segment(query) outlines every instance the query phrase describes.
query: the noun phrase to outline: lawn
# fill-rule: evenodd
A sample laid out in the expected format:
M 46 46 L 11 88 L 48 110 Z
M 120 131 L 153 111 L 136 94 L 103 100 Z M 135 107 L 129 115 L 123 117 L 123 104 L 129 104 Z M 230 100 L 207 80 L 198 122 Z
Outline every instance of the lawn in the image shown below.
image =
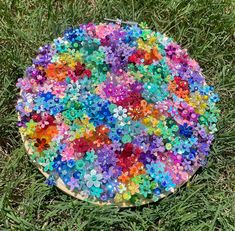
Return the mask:
M 138 0 L 65 0 L 61 1 L 43 0 L 0 0 L 0 7 L 0 96 L 0 230 L 145 230 L 164 230 L 171 231 L 215 230 L 229 231 L 235 230 L 235 103 L 235 72 L 233 63 L 235 52 L 235 2 L 231 0 Z M 15 86 L 16 80 L 24 75 L 24 71 L 35 55 L 38 47 L 62 35 L 63 30 L 68 27 L 91 21 L 102 22 L 105 17 L 114 18 L 139 22 L 145 21 L 151 28 L 167 34 L 172 37 L 180 44 L 189 49 L 189 54 L 199 62 L 209 84 L 214 86 L 221 99 L 219 106 L 221 110 L 221 115 L 218 126 L 219 129 L 212 147 L 207 166 L 199 170 L 189 183 L 174 194 L 158 202 L 136 208 L 119 209 L 114 207 L 100 207 L 80 201 L 66 195 L 56 188 L 49 187 L 44 183 L 45 179 L 31 162 L 26 154 L 16 125 L 17 119 L 15 108 L 18 91 Z

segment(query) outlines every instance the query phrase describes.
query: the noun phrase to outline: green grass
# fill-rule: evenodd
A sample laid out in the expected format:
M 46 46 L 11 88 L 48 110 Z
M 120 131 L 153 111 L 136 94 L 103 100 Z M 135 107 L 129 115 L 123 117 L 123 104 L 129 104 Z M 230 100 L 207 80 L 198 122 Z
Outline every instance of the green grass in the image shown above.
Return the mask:
M 231 0 L 124 0 L 79 0 L 75 1 L 69 0 L 60 1 L 44 0 L 0 0 L 0 77 L 0 212 L 0 230 L 145 230 L 191 231 L 198 230 L 235 230 L 235 101 L 235 72 L 233 64 L 235 51 L 235 2 Z M 25 69 L 30 63 L 35 54 L 38 47 L 61 35 L 65 28 L 89 21 L 102 22 L 104 17 L 117 18 L 139 22 L 146 21 L 151 28 L 166 33 L 189 50 L 190 55 L 198 61 L 203 69 L 208 83 L 214 85 L 221 98 L 219 105 L 221 114 L 217 136 L 212 148 L 207 167 L 200 170 L 186 186 L 181 188 L 178 192 L 156 203 L 136 208 L 126 209 L 120 209 L 113 207 L 98 207 L 75 199 L 62 193 L 59 189 L 47 187 L 44 183 L 44 178 L 30 161 L 24 150 L 16 124 L 17 116 L 14 108 L 18 92 L 15 86 L 17 78 L 22 77 Z

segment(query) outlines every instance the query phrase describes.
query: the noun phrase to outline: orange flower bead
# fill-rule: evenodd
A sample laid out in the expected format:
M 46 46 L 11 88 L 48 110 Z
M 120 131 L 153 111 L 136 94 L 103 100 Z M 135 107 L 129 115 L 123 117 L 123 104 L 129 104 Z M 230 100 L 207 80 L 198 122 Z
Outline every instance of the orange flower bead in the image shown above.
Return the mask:
M 70 68 L 61 63 L 51 63 L 47 65 L 46 73 L 47 77 L 53 79 L 60 81 L 66 80 L 65 79 L 66 77 L 69 69 Z

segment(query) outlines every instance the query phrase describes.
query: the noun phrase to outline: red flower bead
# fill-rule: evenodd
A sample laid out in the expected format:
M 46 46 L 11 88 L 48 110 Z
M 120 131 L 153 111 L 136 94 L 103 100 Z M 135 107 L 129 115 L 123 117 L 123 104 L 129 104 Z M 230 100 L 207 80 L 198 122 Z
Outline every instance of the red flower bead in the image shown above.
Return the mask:
M 37 122 L 41 121 L 41 115 L 39 114 L 33 114 L 32 117 L 33 121 Z
M 75 67 L 75 71 L 74 71 L 76 76 L 81 76 L 85 70 L 85 64 L 82 64 L 79 62 L 78 61 Z
M 91 77 L 91 73 L 92 74 L 90 70 L 86 69 L 84 72 L 84 76 L 85 74 L 89 79 Z
M 75 139 L 74 142 L 73 147 L 75 151 L 80 153 L 80 152 L 85 154 L 85 153 L 91 149 L 92 149 L 92 144 L 91 142 L 87 140 L 82 137 L 83 138 Z

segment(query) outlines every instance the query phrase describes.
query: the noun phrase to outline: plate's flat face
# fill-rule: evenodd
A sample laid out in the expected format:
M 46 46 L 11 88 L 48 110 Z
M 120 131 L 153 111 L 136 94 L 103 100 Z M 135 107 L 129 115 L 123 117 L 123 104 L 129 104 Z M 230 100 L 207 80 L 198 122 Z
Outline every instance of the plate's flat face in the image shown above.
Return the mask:
M 17 104 L 20 131 L 28 153 L 40 170 L 47 178 L 47 184 L 54 184 L 67 193 L 77 198 L 99 204 L 114 204 L 120 206 L 133 206 L 155 201 L 165 196 L 189 180 L 198 168 L 204 164 L 216 129 L 217 116 L 219 112 L 215 105 L 218 99 L 217 95 L 213 93 L 213 88 L 207 85 L 197 62 L 189 57 L 186 51 L 170 39 L 158 32 L 154 32 L 143 25 L 125 26 L 110 24 L 90 24 L 82 25 L 78 28 L 66 30 L 62 38 L 55 39 L 52 43 L 39 48 L 38 54 L 33 63 L 26 71 L 24 79 L 19 79 L 17 86 L 21 89 L 20 97 Z

